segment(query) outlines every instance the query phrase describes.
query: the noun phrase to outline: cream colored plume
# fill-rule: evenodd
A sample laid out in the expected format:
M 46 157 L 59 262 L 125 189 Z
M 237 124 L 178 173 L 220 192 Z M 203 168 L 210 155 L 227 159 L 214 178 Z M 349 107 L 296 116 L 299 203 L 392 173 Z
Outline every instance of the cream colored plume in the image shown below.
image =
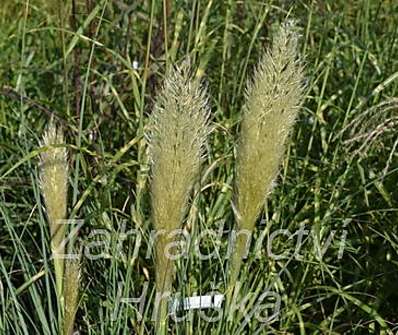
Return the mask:
M 151 195 L 152 199 L 152 214 L 154 226 L 158 234 L 156 241 L 156 289 L 158 293 L 170 293 L 174 274 L 174 265 L 166 253 L 167 244 L 174 240 L 168 234 L 181 227 L 184 214 L 186 210 L 189 194 L 195 181 L 199 174 L 201 160 L 204 152 L 204 146 L 209 130 L 208 122 L 209 110 L 205 90 L 201 87 L 200 82 L 192 77 L 189 67 L 186 63 L 181 68 L 177 68 L 167 75 L 161 92 L 157 99 L 151 119 L 151 131 L 149 135 L 150 153 L 152 173 Z M 167 307 L 167 303 L 161 303 L 157 330 L 160 334 L 164 329 Z
M 243 111 L 239 141 L 237 152 L 237 163 L 235 197 L 236 231 L 247 230 L 250 234 L 254 229 L 256 221 L 264 204 L 266 197 L 272 189 L 285 149 L 286 140 L 293 125 L 303 97 L 303 67 L 297 53 L 297 45 L 298 35 L 292 23 L 285 23 L 280 28 L 273 40 L 272 48 L 267 51 L 259 63 L 252 79 L 247 85 L 246 102 L 243 107 Z M 238 234 L 231 264 L 230 280 L 233 284 L 238 276 L 243 255 L 246 254 L 246 234 Z
M 64 144 L 63 132 L 59 127 L 58 130 L 52 121 L 51 121 L 43 138 L 42 146 L 44 150 L 41 156 L 41 160 L 40 181 L 42 192 L 44 198 L 51 236 L 51 245 L 54 261 L 58 297 L 62 297 L 62 287 L 64 267 L 64 259 L 62 258 L 64 251 L 64 247 L 62 243 L 65 237 L 65 230 L 66 226 L 62 220 L 66 219 L 67 199 L 68 177 L 68 169 L 67 154 Z

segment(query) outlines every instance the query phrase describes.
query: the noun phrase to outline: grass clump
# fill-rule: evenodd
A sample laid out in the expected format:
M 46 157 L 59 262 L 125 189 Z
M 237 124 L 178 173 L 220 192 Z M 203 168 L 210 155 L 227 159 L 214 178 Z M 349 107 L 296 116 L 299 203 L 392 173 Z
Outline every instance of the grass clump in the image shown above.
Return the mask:
M 153 223 L 156 230 L 156 286 L 157 296 L 161 298 L 158 314 L 157 325 L 157 335 L 165 331 L 167 315 L 167 297 L 172 290 L 172 285 L 174 270 L 170 252 L 167 247 L 175 238 L 177 229 L 181 227 L 188 200 L 189 195 L 196 177 L 198 176 L 204 145 L 209 129 L 208 122 L 209 110 L 205 91 L 201 86 L 199 81 L 193 77 L 188 64 L 184 64 L 167 75 L 163 88 L 157 99 L 151 119 L 150 148 L 152 171 L 151 196 Z
M 232 195 L 237 209 L 238 203 L 235 162 L 232 158 L 236 126 L 242 118 L 242 104 L 250 105 L 244 93 L 248 72 L 261 56 L 271 36 L 271 23 L 281 22 L 287 14 L 298 19 L 304 35 L 299 44 L 306 60 L 306 99 L 280 167 L 275 173 L 281 185 L 260 191 L 261 202 L 268 197 L 262 216 L 268 221 L 264 226 L 257 217 L 254 233 L 256 244 L 246 259 L 235 312 L 230 321 L 208 322 L 201 316 L 219 314 L 212 310 L 178 311 L 184 320 L 168 323 L 169 334 L 257 334 L 261 333 L 318 334 L 389 334 L 397 331 L 398 292 L 394 289 L 398 280 L 397 244 L 398 166 L 395 99 L 398 95 L 397 1 L 287 1 L 269 2 L 249 0 L 176 2 L 76 1 L 57 10 L 53 0 L 21 1 L 4 0 L 0 5 L 0 162 L 0 334 L 63 334 L 61 309 L 56 298 L 53 258 L 49 258 L 49 220 L 42 214 L 35 156 L 61 144 L 38 149 L 36 138 L 50 115 L 64 127 L 77 156 L 68 158 L 78 167 L 68 178 L 74 196 L 69 196 L 67 218 L 84 218 L 84 226 L 77 239 L 83 242 L 86 285 L 74 328 L 83 334 L 153 334 L 152 270 L 156 271 L 148 252 L 151 199 L 146 193 L 150 180 L 142 135 L 165 69 L 189 56 L 194 64 L 197 75 L 205 77 L 212 95 L 212 121 L 216 128 L 209 140 L 211 147 L 200 183 L 201 197 L 195 197 L 195 206 L 180 220 L 188 223 L 186 229 L 198 243 L 198 250 L 212 256 L 207 259 L 198 259 L 195 244 L 174 273 L 173 290 L 177 296 L 205 295 L 212 291 L 222 292 L 228 278 L 224 270 L 224 255 L 230 252 L 227 235 L 235 219 L 230 204 Z M 277 301 L 281 302 L 277 318 L 264 322 L 267 310 L 271 316 Z M 144 242 L 136 255 L 133 244 L 139 237 Z M 67 291 L 67 265 L 65 260 L 64 295 Z M 298 237 L 302 226 L 307 233 L 299 243 Z M 206 234 L 208 230 L 220 232 L 217 238 Z M 272 294 L 263 302 L 260 298 L 268 291 Z M 283 229 L 289 235 L 272 235 Z M 127 304 L 123 298 L 135 298 Z
M 240 139 L 237 150 L 236 192 L 235 196 L 236 236 L 235 246 L 230 265 L 230 281 L 233 285 L 238 277 L 242 260 L 247 250 L 247 240 L 254 229 L 256 221 L 266 197 L 272 189 L 285 148 L 286 140 L 293 125 L 297 114 L 303 93 L 303 67 L 297 53 L 297 45 L 298 35 L 293 24 L 286 23 L 281 26 L 274 39 L 271 50 L 267 51 L 258 65 L 252 80 L 248 83 L 246 93 L 246 102 L 243 108 L 243 115 L 241 124 Z

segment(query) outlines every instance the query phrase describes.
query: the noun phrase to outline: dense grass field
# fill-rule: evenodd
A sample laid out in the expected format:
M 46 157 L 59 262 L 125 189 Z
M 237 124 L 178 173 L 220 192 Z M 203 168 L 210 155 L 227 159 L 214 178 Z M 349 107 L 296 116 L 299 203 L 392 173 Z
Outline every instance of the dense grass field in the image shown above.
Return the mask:
M 286 17 L 294 19 L 300 31 L 299 51 L 305 62 L 305 99 L 288 143 L 275 188 L 266 201 L 237 285 L 241 288 L 234 316 L 228 319 L 218 308 L 184 311 L 173 314 L 168 326 L 170 334 L 394 334 L 398 328 L 398 2 L 393 0 L 262 1 L 250 0 L 133 1 L 123 0 L 1 0 L 0 10 L 0 334 L 60 334 L 61 306 L 57 298 L 47 218 L 39 181 L 41 140 L 51 118 L 64 129 L 69 168 L 69 190 L 67 216 L 71 220 L 75 249 L 81 252 L 81 280 L 79 286 L 79 304 L 74 328 L 81 334 L 154 334 L 155 263 L 152 250 L 153 224 L 151 219 L 150 174 L 147 137 L 148 123 L 157 96 L 167 71 L 189 58 L 196 77 L 201 78 L 208 90 L 212 130 L 200 176 L 192 192 L 182 228 L 188 237 L 180 240 L 183 253 L 176 262 L 175 298 L 224 293 L 228 280 L 226 271 L 229 247 L 229 233 L 234 227 L 233 196 L 236 149 L 246 84 L 265 48 L 269 47 L 273 32 Z

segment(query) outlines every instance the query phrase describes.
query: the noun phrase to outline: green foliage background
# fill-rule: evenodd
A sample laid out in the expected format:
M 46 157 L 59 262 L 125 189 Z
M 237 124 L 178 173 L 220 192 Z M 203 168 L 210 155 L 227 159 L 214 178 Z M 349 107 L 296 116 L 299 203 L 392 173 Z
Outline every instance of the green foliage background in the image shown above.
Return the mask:
M 398 3 L 394 1 L 361 0 L 355 1 L 199 1 L 124 1 L 114 0 L 69 2 L 45 0 L 7 1 L 0 5 L 0 334 L 57 334 L 57 305 L 49 252 L 47 224 L 38 186 L 39 142 L 51 114 L 64 128 L 67 139 L 71 172 L 69 218 L 85 220 L 78 237 L 81 241 L 93 241 L 92 230 L 100 229 L 111 238 L 106 255 L 97 260 L 83 259 L 82 297 L 77 317 L 77 328 L 84 334 L 148 334 L 154 328 L 150 319 L 153 306 L 148 301 L 141 321 L 137 305 L 120 303 L 120 287 L 124 296 L 135 297 L 140 295 L 145 281 L 149 281 L 149 293 L 153 289 L 154 279 L 153 259 L 145 257 L 146 248 L 140 249 L 139 257 L 132 258 L 134 239 L 126 237 L 120 254 L 116 243 L 131 228 L 143 230 L 145 248 L 151 228 L 148 187 L 148 161 L 144 134 L 153 102 L 167 68 L 189 56 L 199 76 L 206 81 L 211 97 L 213 131 L 209 143 L 209 152 L 200 183 L 196 187 L 186 222 L 187 229 L 195 236 L 205 229 L 233 228 L 233 215 L 230 203 L 234 172 L 234 152 L 246 82 L 264 48 L 268 46 L 273 28 L 287 16 L 295 18 L 302 29 L 301 52 L 305 56 L 307 79 L 307 97 L 296 124 L 276 189 L 268 200 L 256 233 L 258 237 L 281 228 L 294 232 L 303 224 L 324 242 L 333 230 L 339 238 L 347 233 L 343 258 L 338 258 L 339 240 L 334 240 L 322 259 L 315 258 L 313 238 L 306 240 L 301 250 L 301 260 L 290 257 L 277 260 L 266 257 L 266 248 L 261 248 L 261 258 L 250 254 L 242 273 L 243 291 L 257 296 L 270 287 L 283 298 L 278 320 L 265 325 L 254 319 L 245 323 L 242 314 L 231 323 L 206 323 L 194 313 L 191 322 L 171 323 L 170 332 L 174 334 L 370 334 L 391 333 L 397 329 L 398 316 L 398 195 L 397 134 L 396 121 L 398 86 Z M 227 237 L 218 242 L 210 238 L 202 240 L 201 251 L 210 252 L 220 243 L 220 258 L 200 261 L 191 254 L 178 264 L 175 290 L 187 296 L 225 289 L 225 263 L 222 257 L 227 247 Z M 273 253 L 293 252 L 295 241 L 280 238 L 273 243 Z

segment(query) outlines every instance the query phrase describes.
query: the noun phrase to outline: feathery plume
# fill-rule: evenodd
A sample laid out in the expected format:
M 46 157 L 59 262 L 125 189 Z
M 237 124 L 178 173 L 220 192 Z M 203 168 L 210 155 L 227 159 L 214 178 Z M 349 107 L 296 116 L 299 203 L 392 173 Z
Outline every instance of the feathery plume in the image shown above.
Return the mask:
M 56 280 L 57 292 L 60 299 L 62 296 L 62 289 L 64 266 L 64 261 L 61 256 L 64 254 L 64 246 L 61 245 L 65 237 L 65 226 L 62 221 L 66 218 L 67 198 L 68 165 L 67 160 L 67 153 L 65 147 L 60 147 L 64 142 L 63 133 L 61 129 L 56 127 L 52 121 L 51 121 L 43 138 L 42 145 L 46 149 L 41 155 L 41 162 L 40 181 L 42 193 L 44 198 L 51 236 L 51 245 L 53 256 Z
M 80 259 L 68 259 L 65 263 L 64 291 L 64 328 L 63 326 L 64 335 L 72 335 L 74 328 L 75 318 L 78 306 L 79 291 L 80 277 Z
M 264 203 L 266 196 L 271 192 L 285 148 L 285 142 L 294 123 L 303 95 L 303 67 L 297 54 L 297 46 L 298 34 L 291 23 L 286 23 L 281 26 L 274 39 L 271 50 L 267 51 L 258 65 L 252 80 L 247 86 L 246 97 L 246 102 L 243 108 L 243 117 L 241 122 L 240 139 L 237 150 L 237 168 L 235 198 L 235 213 L 237 225 L 237 233 L 234 251 L 230 265 L 230 278 L 231 286 L 237 280 L 243 256 L 246 252 L 246 234 L 239 234 L 239 230 L 251 233 L 254 229 L 256 220 Z
M 174 273 L 174 265 L 166 253 L 166 247 L 173 239 L 170 234 L 181 226 L 182 221 L 187 205 L 189 195 L 196 177 L 198 176 L 200 164 L 204 153 L 204 144 L 209 131 L 208 120 L 209 112 L 205 90 L 201 87 L 200 82 L 192 77 L 188 64 L 184 64 L 181 68 L 177 68 L 167 75 L 163 88 L 157 99 L 151 119 L 151 131 L 149 135 L 149 146 L 152 169 L 151 199 L 154 226 L 158 234 L 156 240 L 156 291 L 163 296 L 171 292 Z M 164 332 L 167 322 L 167 302 L 162 299 L 159 306 L 157 329 L 157 334 Z

